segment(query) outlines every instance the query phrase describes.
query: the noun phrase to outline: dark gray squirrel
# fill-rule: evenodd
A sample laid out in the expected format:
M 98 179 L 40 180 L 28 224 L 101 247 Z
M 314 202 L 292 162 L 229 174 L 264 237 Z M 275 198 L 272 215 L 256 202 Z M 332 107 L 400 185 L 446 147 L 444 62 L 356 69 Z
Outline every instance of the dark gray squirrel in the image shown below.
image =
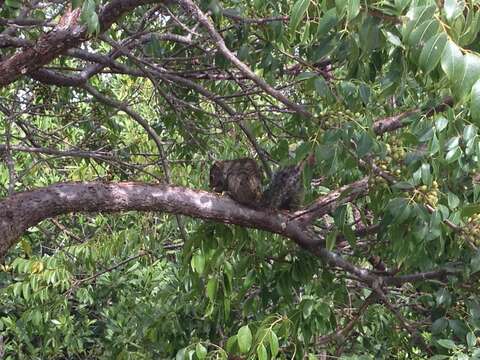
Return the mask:
M 275 172 L 270 183 L 264 191 L 261 190 L 261 180 L 262 176 L 261 171 L 254 159 L 248 158 L 243 158 L 231 160 L 217 161 L 213 164 L 210 170 L 210 188 L 218 193 L 225 192 L 236 201 L 244 205 L 255 208 L 265 208 L 287 210 L 296 210 L 300 208 L 304 200 L 304 189 L 302 175 L 305 164 L 312 161 L 312 156 L 307 156 L 297 164 L 284 167 Z
M 209 185 L 212 190 L 220 193 L 225 192 L 236 201 L 244 205 L 252 207 L 259 207 L 262 198 L 261 185 L 261 172 L 255 160 L 248 158 L 241 158 L 232 160 L 217 161 L 210 167 L 210 181 Z

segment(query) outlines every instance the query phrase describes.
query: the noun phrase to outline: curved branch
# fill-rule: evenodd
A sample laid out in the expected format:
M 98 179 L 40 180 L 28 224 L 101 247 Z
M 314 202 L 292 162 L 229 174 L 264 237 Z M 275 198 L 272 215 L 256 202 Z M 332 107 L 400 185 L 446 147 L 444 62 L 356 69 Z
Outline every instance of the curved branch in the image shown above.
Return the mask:
M 303 231 L 295 221 L 289 221 L 289 215 L 256 210 L 241 206 L 230 198 L 203 191 L 174 186 L 163 185 L 152 185 L 128 182 L 120 183 L 80 182 L 76 183 L 60 183 L 36 190 L 18 193 L 0 201 L 0 257 L 4 256 L 7 251 L 28 228 L 47 218 L 74 212 L 117 212 L 134 210 L 141 211 L 161 211 L 176 214 L 181 214 L 202 219 L 234 224 L 266 230 L 275 233 L 291 238 L 301 246 L 307 249 L 315 248 L 318 244 L 318 240 Z
M 61 54 L 87 40 L 87 31 L 86 26 L 79 24 L 80 9 L 76 9 L 66 13 L 62 18 L 57 26 L 50 32 L 40 37 L 33 47 L 25 49 L 0 62 L 0 86 L 4 86 L 13 82 L 23 75 L 39 69 L 44 65 L 49 63 Z M 102 32 L 106 30 L 123 14 L 141 5 L 158 2 L 154 0 L 113 0 L 106 5 L 99 14 L 100 28 Z
M 362 281 L 368 284 L 379 283 L 379 277 L 368 270 L 356 267 L 338 255 L 322 247 L 323 243 L 315 234 L 304 227 L 302 223 L 293 219 L 292 214 L 275 212 L 267 210 L 261 211 L 242 206 L 229 198 L 204 191 L 166 185 L 151 185 L 140 183 L 127 182 L 121 183 L 79 182 L 77 183 L 61 183 L 40 189 L 15 194 L 0 202 L 0 232 L 3 236 L 0 240 L 0 258 L 3 258 L 8 250 L 27 229 L 45 219 L 63 214 L 75 212 L 118 212 L 135 210 L 140 211 L 160 211 L 176 214 L 181 214 L 202 219 L 260 229 L 279 234 L 291 239 L 303 248 L 324 260 L 328 264 L 335 266 L 355 275 Z
M 73 212 L 97 212 L 150 211 L 161 211 L 174 214 L 180 214 L 201 219 L 265 230 L 291 239 L 300 246 L 323 260 L 330 265 L 354 275 L 361 281 L 372 287 L 382 284 L 398 286 L 403 283 L 444 277 L 446 273 L 452 273 L 456 270 L 438 270 L 425 273 L 383 277 L 363 268 L 357 267 L 337 254 L 324 248 L 321 240 L 300 221 L 295 220 L 295 214 L 284 212 L 262 211 L 242 206 L 228 197 L 200 190 L 162 184 L 156 185 L 128 182 L 119 183 L 97 182 L 78 182 L 76 183 L 60 183 L 36 190 L 18 193 L 8 197 L 0 202 L 0 259 L 4 257 L 8 250 L 28 228 L 33 226 L 45 219 Z

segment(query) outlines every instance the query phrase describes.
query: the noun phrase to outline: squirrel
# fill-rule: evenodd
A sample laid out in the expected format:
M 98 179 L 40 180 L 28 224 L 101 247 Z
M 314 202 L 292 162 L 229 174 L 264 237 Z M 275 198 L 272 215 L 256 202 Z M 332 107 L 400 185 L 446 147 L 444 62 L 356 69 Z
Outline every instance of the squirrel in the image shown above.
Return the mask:
M 263 206 L 268 208 L 288 210 L 298 210 L 303 204 L 305 194 L 303 180 L 303 171 L 306 164 L 313 166 L 315 162 L 315 157 L 314 153 L 311 153 L 306 156 L 297 164 L 284 167 L 279 169 L 273 176 L 272 180 L 266 189 L 263 194 Z
M 265 208 L 287 210 L 296 210 L 302 205 L 304 198 L 304 190 L 302 177 L 304 166 L 307 160 L 311 162 L 311 156 L 304 158 L 298 165 L 292 165 L 279 169 L 273 176 L 272 180 L 263 193 L 261 190 L 261 172 L 255 160 L 249 158 L 245 158 L 215 162 L 210 169 L 210 188 L 217 192 L 226 192 L 235 200 L 244 205 L 255 208 Z
M 273 176 L 272 180 L 264 192 L 262 198 L 263 202 L 263 206 L 267 208 L 289 210 L 298 210 L 302 205 L 304 198 L 304 191 L 302 175 L 304 161 L 297 165 L 292 165 L 279 169 Z
M 211 166 L 210 173 L 210 188 L 216 192 L 225 192 L 236 201 L 244 205 L 251 207 L 260 207 L 262 197 L 261 184 L 261 172 L 256 161 L 250 158 L 240 158 L 240 159 L 221 161 L 217 161 Z

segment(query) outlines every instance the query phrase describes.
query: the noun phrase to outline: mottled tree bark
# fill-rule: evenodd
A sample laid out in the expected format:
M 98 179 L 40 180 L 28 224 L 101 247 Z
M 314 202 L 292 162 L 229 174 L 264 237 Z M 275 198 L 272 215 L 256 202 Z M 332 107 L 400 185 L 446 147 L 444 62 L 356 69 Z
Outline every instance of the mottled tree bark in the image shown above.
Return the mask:
M 117 212 L 133 210 L 142 211 L 161 211 L 176 214 L 181 214 L 198 218 L 262 229 L 292 238 L 301 246 L 306 248 L 318 245 L 318 239 L 303 231 L 299 222 L 291 219 L 289 214 L 269 211 L 259 211 L 242 206 L 227 197 L 199 190 L 193 190 L 181 187 L 164 185 L 151 185 L 139 183 L 120 183 L 81 182 L 77 183 L 62 183 L 31 191 L 19 193 L 0 201 L 0 257 L 4 256 L 8 250 L 28 228 L 47 218 L 74 212 Z

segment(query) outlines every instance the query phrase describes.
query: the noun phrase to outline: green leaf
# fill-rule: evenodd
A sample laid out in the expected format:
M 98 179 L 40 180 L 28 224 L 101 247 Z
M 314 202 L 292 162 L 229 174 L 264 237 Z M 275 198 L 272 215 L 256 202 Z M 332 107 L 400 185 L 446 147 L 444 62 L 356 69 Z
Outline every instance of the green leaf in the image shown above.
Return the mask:
M 448 349 L 452 349 L 456 348 L 456 347 L 455 343 L 451 340 L 447 339 L 441 339 L 437 341 L 439 345 L 443 347 Z
M 435 122 L 435 127 L 438 132 L 440 132 L 445 129 L 448 124 L 448 119 L 447 119 L 441 115 L 440 118 L 439 116 Z
M 78 8 L 83 5 L 83 0 L 72 0 L 72 7 L 73 9 Z
M 463 55 L 459 47 L 452 41 L 448 40 L 443 53 L 441 60 L 441 66 L 443 70 L 446 74 L 449 79 L 452 83 L 459 80 L 463 79 L 465 70 L 465 64 Z
M 237 339 L 239 348 L 241 353 L 246 353 L 250 350 L 252 343 L 252 335 L 251 331 L 248 326 L 249 325 L 245 325 L 240 328 L 237 334 Z
M 267 360 L 268 358 L 267 351 L 265 347 L 262 342 L 257 348 L 257 355 L 259 360 Z
M 237 56 L 241 61 L 245 61 L 247 60 L 249 56 L 250 50 L 248 46 L 249 45 L 243 44 L 239 49 L 237 52 Z
M 424 46 L 427 41 L 437 34 L 440 27 L 439 22 L 435 19 L 431 19 L 424 22 L 413 31 L 410 35 L 407 41 L 410 46 L 420 49 Z
M 460 147 L 456 147 L 448 151 L 445 157 L 445 160 L 449 163 L 455 162 L 457 160 L 461 157 L 462 153 Z
M 195 353 L 197 357 L 199 360 L 203 360 L 205 358 L 207 354 L 207 350 L 201 343 L 197 343 L 195 350 Z
M 83 23 L 87 25 L 87 30 L 89 34 L 98 33 L 100 29 L 99 21 L 98 16 L 95 11 L 95 7 L 96 5 L 94 0 L 86 0 L 83 4 L 81 14 L 81 19 Z
M 465 5 L 464 1 L 460 0 L 460 2 L 457 2 L 457 0 L 445 0 L 444 5 L 444 9 L 447 21 L 451 22 L 453 20 L 457 17 L 462 13 L 465 6 Z
M 463 47 L 472 43 L 476 38 L 480 29 L 480 13 L 477 11 L 473 11 L 469 10 L 466 18 L 464 30 L 460 35 L 459 40 L 459 45 Z
M 472 88 L 471 95 L 470 113 L 473 121 L 478 125 L 476 126 L 480 126 L 480 80 L 477 80 L 473 86 Z
M 442 317 L 437 319 L 433 322 L 431 327 L 432 333 L 436 334 L 440 334 L 441 333 L 446 329 L 448 325 L 448 320 L 444 317 Z
M 364 105 L 368 105 L 370 97 L 370 93 L 371 93 L 370 89 L 371 88 L 364 84 L 361 84 L 359 87 L 359 94 L 362 101 Z
M 299 24 L 303 18 L 307 10 L 310 3 L 310 0 L 298 0 L 293 6 L 292 8 L 289 26 L 291 33 L 295 32 Z
M 359 44 L 361 49 L 366 53 L 370 53 L 371 51 L 380 47 L 381 43 L 379 24 L 373 17 L 368 17 L 363 23 L 360 28 L 359 33 Z
M 98 15 L 94 11 L 88 19 L 87 24 L 88 32 L 92 34 L 98 34 L 100 31 L 100 27 Z
M 337 233 L 335 231 L 331 231 L 327 234 L 326 239 L 326 248 L 331 251 L 334 247 L 336 242 Z
M 480 213 L 480 204 L 471 204 L 473 205 L 468 205 L 463 208 L 461 212 L 461 215 L 464 217 L 469 217 L 475 214 Z
M 206 288 L 206 292 L 207 296 L 212 303 L 215 299 L 215 297 L 217 289 L 218 282 L 217 279 L 213 278 L 210 278 L 208 282 Z
M 445 145 L 446 150 L 451 150 L 456 148 L 459 146 L 460 138 L 459 136 L 453 136 L 455 137 L 450 138 Z
M 470 124 L 464 127 L 463 135 L 463 139 L 465 143 L 466 143 L 476 137 L 477 133 L 477 129 L 474 125 Z
M 358 144 L 357 149 L 357 153 L 359 157 L 362 157 L 369 153 L 370 151 L 373 147 L 374 143 L 372 138 L 369 133 L 364 132 L 361 137 Z
M 442 288 L 435 293 L 436 299 L 436 301 L 438 305 L 442 305 L 446 307 L 449 307 L 451 304 L 451 296 L 448 290 L 444 288 Z
M 480 252 L 477 252 L 474 257 L 471 258 L 470 263 L 470 269 L 472 274 L 476 273 L 476 272 L 480 271 Z
M 427 74 L 433 70 L 434 70 L 440 60 L 446 44 L 447 40 L 447 35 L 444 33 L 440 33 L 428 40 L 421 52 L 419 60 L 419 64 L 423 71 Z
M 332 8 L 324 13 L 322 17 L 319 22 L 317 30 L 316 35 L 317 38 L 327 34 L 329 31 L 335 27 L 338 21 L 338 20 L 335 8 Z
M 460 200 L 454 193 L 450 192 L 448 194 L 448 204 L 450 208 L 450 209 L 454 209 L 459 205 L 460 201 Z
M 226 347 L 227 352 L 233 352 L 235 344 L 237 344 L 237 335 L 233 335 L 227 340 Z
M 16 0 L 6 0 L 5 3 L 6 6 L 16 9 L 20 9 L 22 5 L 22 1 Z
M 231 309 L 231 298 L 227 296 L 224 296 L 223 300 L 224 312 L 225 319 L 229 320 Z
M 432 178 L 430 164 L 426 163 L 423 163 L 421 167 L 421 174 L 422 182 L 426 185 L 430 185 L 432 181 Z
M 316 73 L 312 72 L 301 72 L 296 78 L 297 81 L 301 81 L 317 77 L 319 76 Z
M 429 149 L 429 154 L 432 155 L 436 154 L 440 149 L 440 146 L 438 138 L 434 133 L 434 135 L 430 144 Z
M 410 8 L 406 16 L 406 17 L 412 21 L 407 22 L 405 26 L 402 31 L 402 34 L 404 41 L 409 37 L 410 33 L 425 21 L 429 20 L 433 18 L 436 10 L 437 9 L 435 5 L 430 5 L 428 6 L 418 6 Z
M 353 19 L 359 14 L 360 10 L 360 0 L 348 0 L 347 7 L 347 20 L 349 21 Z
M 201 275 L 204 271 L 205 267 L 205 257 L 200 253 L 196 253 L 192 258 L 191 263 L 192 269 Z
M 275 359 L 278 353 L 279 349 L 279 343 L 277 335 L 272 331 L 270 331 L 269 342 L 271 355 L 272 359 Z
M 394 45 L 394 46 L 401 47 L 402 45 L 400 38 L 396 35 L 389 31 L 385 31 L 385 34 L 387 41 Z
M 311 300 L 305 300 L 305 301 L 302 307 L 303 314 L 303 318 L 306 319 L 308 319 L 311 315 L 312 312 L 314 308 L 315 303 Z
M 463 74 L 463 78 L 455 83 L 454 88 L 455 93 L 457 94 L 458 98 L 462 98 L 470 94 L 473 85 L 476 81 L 480 79 L 480 56 L 468 53 L 463 56 L 465 70 Z
M 342 19 L 345 15 L 347 11 L 347 8 L 348 0 L 335 0 L 335 3 L 336 13 L 339 19 Z
M 314 84 L 315 90 L 320 97 L 324 98 L 331 94 L 330 88 L 324 78 L 320 76 L 317 76 L 314 80 Z
M 253 2 L 255 9 L 257 9 L 258 10 L 263 8 L 263 7 L 266 3 L 266 1 L 262 0 L 254 0 Z
M 253 269 L 252 271 L 251 269 L 245 278 L 243 285 L 243 289 L 248 289 L 252 286 L 255 281 L 256 273 Z
M 31 290 L 30 284 L 28 282 L 24 282 L 22 286 L 22 295 L 27 301 L 30 298 Z
M 186 350 L 186 348 L 183 348 L 177 351 L 175 359 L 178 360 L 183 360 L 187 357 L 185 356 Z
M 81 17 L 86 16 L 87 18 L 92 15 L 91 14 L 91 13 L 95 12 L 95 1 L 93 0 L 85 0 L 82 7 Z
M 476 344 L 476 337 L 474 333 L 473 332 L 469 332 L 466 337 L 467 346 L 470 348 L 473 348 Z
M 408 219 L 411 213 L 411 208 L 406 199 L 401 198 L 398 198 L 391 200 L 387 206 L 387 208 L 390 213 L 394 218 L 395 223 L 399 224 L 402 223 Z

